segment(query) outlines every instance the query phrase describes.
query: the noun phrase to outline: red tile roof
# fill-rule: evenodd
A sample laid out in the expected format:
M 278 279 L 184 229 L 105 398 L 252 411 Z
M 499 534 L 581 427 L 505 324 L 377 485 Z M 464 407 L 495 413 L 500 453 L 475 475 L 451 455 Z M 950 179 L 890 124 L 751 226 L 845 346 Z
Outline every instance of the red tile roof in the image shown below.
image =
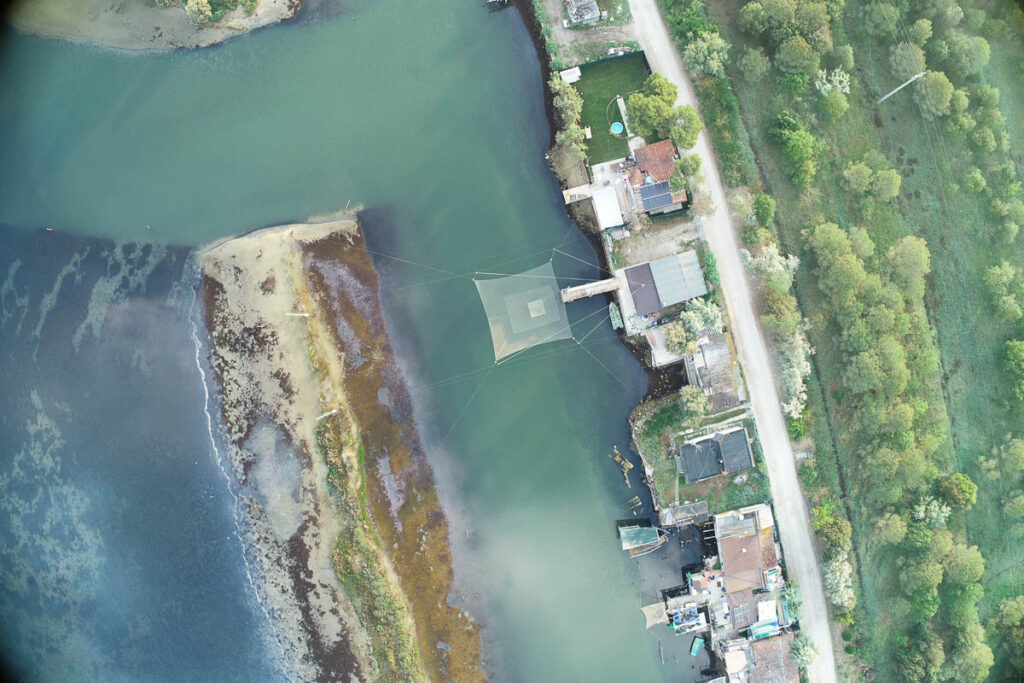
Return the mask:
M 796 683 L 799 679 L 799 669 L 790 657 L 791 643 L 794 637 L 791 632 L 780 636 L 764 640 L 755 641 L 752 645 L 753 667 L 749 674 L 749 683 Z
M 638 167 L 652 177 L 655 182 L 667 182 L 675 169 L 675 149 L 671 140 L 665 140 L 639 148 L 633 153 Z
M 749 589 L 763 589 L 760 542 L 756 535 L 724 538 L 719 540 L 720 557 L 727 593 L 733 593 Z

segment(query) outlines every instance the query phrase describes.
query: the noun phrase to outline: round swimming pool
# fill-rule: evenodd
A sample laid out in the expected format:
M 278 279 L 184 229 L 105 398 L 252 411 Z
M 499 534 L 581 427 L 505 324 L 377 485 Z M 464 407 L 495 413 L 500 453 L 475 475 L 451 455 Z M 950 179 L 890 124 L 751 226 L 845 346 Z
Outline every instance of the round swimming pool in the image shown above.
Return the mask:
M 622 134 L 624 130 L 624 125 L 620 122 L 614 122 L 611 126 L 611 132 L 617 135 Z

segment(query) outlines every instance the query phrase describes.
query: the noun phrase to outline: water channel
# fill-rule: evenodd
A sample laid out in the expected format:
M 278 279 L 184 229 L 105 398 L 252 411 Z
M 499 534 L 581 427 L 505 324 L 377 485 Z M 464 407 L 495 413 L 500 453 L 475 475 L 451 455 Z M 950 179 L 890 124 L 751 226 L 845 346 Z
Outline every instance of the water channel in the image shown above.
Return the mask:
M 74 672 L 101 678 L 256 680 L 280 675 L 261 611 L 248 591 L 230 521 L 230 503 L 206 437 L 202 383 L 193 361 L 187 249 L 130 246 L 140 240 L 192 247 L 235 233 L 338 210 L 350 201 L 366 206 L 365 223 L 396 348 L 406 364 L 450 519 L 461 605 L 484 621 L 489 675 L 507 680 L 649 680 L 662 678 L 657 642 L 644 632 L 637 565 L 619 552 L 614 523 L 638 488 L 627 489 L 606 454 L 627 444 L 626 418 L 646 387 L 640 365 L 616 342 L 598 299 L 570 305 L 576 339 L 542 347 L 495 368 L 485 317 L 470 276 L 473 271 L 516 272 L 554 258 L 556 273 L 567 278 L 597 278 L 594 252 L 568 219 L 543 156 L 549 139 L 538 59 L 517 11 L 489 12 L 482 2 L 339 1 L 328 11 L 200 51 L 139 56 L 4 32 L 0 44 L 0 221 L 4 234 L 0 279 L 11 279 L 1 292 L 5 378 L 2 467 L 7 487 L 21 486 L 25 499 L 59 484 L 79 498 L 75 511 L 53 499 L 48 508 L 2 512 L 0 548 L 19 567 L 4 576 L 1 623 L 9 664 L 36 677 L 58 679 Z M 98 297 L 101 312 L 117 306 L 122 327 L 101 324 L 72 345 Z M 46 558 L 56 552 L 63 562 L 89 561 L 89 576 L 63 574 Z M 40 592 L 61 596 L 61 608 L 45 608 L 36 590 L 9 582 L 41 580 Z M 71 515 L 61 533 L 31 521 L 38 514 Z M 168 665 L 199 643 L 224 643 L 183 665 Z M 25 523 L 43 538 L 30 552 L 19 539 Z M 74 613 L 76 633 L 59 627 L 66 612 Z M 44 465 L 49 451 L 63 459 L 57 469 Z M 175 435 L 155 450 L 154 434 Z

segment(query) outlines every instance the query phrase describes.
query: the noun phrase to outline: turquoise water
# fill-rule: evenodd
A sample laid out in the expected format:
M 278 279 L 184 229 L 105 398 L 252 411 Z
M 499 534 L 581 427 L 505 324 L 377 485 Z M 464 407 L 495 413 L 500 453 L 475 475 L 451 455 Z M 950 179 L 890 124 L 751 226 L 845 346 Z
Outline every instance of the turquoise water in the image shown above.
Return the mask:
M 657 645 L 643 630 L 637 568 L 619 552 L 613 521 L 626 515 L 625 501 L 633 495 L 607 457 L 613 443 L 626 445 L 626 417 L 645 387 L 641 368 L 615 340 L 600 300 L 570 304 L 576 339 L 541 347 L 497 368 L 471 273 L 524 270 L 553 257 L 559 276 L 595 278 L 594 253 L 570 223 L 543 157 L 549 134 L 543 110 L 540 67 L 522 22 L 514 10 L 491 13 L 479 2 L 356 2 L 331 19 L 274 27 L 209 50 L 143 56 L 124 55 L 22 36 L 5 36 L 0 56 L 0 138 L 6 161 L 0 171 L 0 222 L 19 233 L 41 227 L 124 242 L 146 238 L 193 246 L 236 232 L 337 210 L 350 201 L 367 206 L 367 229 L 396 346 L 406 362 L 450 517 L 464 606 L 484 620 L 490 675 L 513 680 L 643 680 L 661 677 Z M 180 476 L 208 477 L 213 503 L 211 531 L 189 526 L 189 508 L 176 498 L 160 498 L 160 510 L 187 525 L 159 558 L 141 552 L 136 574 L 148 592 L 186 615 L 182 582 L 147 580 L 149 569 L 165 563 L 167 576 L 196 565 L 191 553 L 209 542 L 227 553 L 187 575 L 202 591 L 227 582 L 224 608 L 243 635 L 197 620 L 195 637 L 211 643 L 236 638 L 241 671 L 276 670 L 263 616 L 247 591 L 238 548 L 216 536 L 230 527 L 230 501 L 211 462 L 209 443 L 200 429 L 202 389 L 195 369 L 145 383 L 143 371 L 128 364 L 118 370 L 134 381 L 91 372 L 88 381 L 124 385 L 128 399 L 170 391 L 183 407 L 162 416 L 166 429 L 186 434 L 162 463 Z M 98 456 L 104 412 L 96 407 L 93 417 L 63 438 L 64 468 L 90 498 L 94 516 L 83 521 L 130 548 L 143 547 L 157 526 L 138 519 L 137 501 L 155 481 L 126 480 L 120 500 L 108 497 L 101 476 L 115 474 L 117 463 Z M 218 679 L 222 664 L 212 657 L 186 673 L 161 668 L 173 650 L 160 650 L 141 662 L 114 653 L 94 670 L 119 677 Z M 125 599 L 145 615 L 147 602 L 103 583 L 79 616 L 84 627 L 107 618 L 107 630 L 132 642 L 131 610 L 98 609 Z M 53 305 L 71 320 L 83 318 L 92 285 L 73 262 Z M 147 424 L 103 436 L 103 449 L 127 458 L 147 452 Z M 5 308 L 22 294 L 38 310 L 57 279 L 58 267 L 19 284 L 3 298 Z M 45 399 L 50 413 L 83 411 L 89 395 L 56 381 Z M 35 370 L 16 375 L 6 401 L 30 419 Z M 36 361 L 38 371 L 94 362 L 65 345 Z M 57 233 L 34 232 L 29 253 L 59 252 L 62 266 L 76 250 L 46 242 Z M 164 336 L 169 356 L 193 351 L 181 319 Z M 32 347 L 9 320 L 0 331 L 20 345 L 5 348 L 13 368 Z M 32 622 L 32 614 L 0 615 L 5 637 Z M 122 340 L 127 355 L 157 330 L 144 314 L 139 336 Z M 27 441 L 20 423 L 0 423 L 11 450 Z M 96 546 L 104 567 L 118 566 L 121 554 Z M 158 636 L 182 628 L 180 619 L 150 625 Z M 110 318 L 99 317 L 99 336 L 117 334 Z M 8 658 L 28 657 L 19 647 L 9 646 Z M 145 301 L 146 286 L 125 299 Z M 53 654 L 57 671 L 68 649 Z M 2 536 L 8 554 L 19 551 Z

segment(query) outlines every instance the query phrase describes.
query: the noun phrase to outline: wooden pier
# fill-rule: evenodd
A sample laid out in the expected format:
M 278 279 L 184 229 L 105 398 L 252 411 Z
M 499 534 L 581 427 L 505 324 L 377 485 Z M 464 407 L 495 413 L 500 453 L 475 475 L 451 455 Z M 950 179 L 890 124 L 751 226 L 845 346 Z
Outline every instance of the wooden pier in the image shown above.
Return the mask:
M 562 301 L 566 303 L 599 294 L 616 291 L 619 287 L 619 281 L 615 278 L 609 278 L 607 279 L 570 287 L 561 290 L 561 295 Z

